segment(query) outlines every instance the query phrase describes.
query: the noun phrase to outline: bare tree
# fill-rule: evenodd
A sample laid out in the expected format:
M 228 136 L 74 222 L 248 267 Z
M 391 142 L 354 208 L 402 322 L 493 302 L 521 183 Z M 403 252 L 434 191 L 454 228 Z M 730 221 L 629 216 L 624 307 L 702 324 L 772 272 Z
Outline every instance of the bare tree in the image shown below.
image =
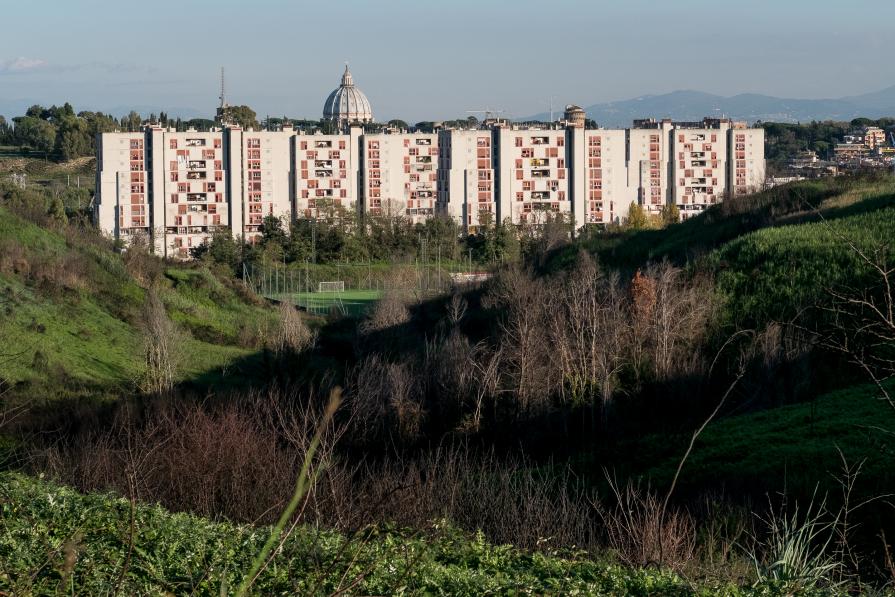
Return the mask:
M 425 414 L 420 398 L 419 380 L 410 366 L 405 364 L 389 363 L 374 353 L 360 362 L 350 371 L 348 384 L 349 406 L 352 415 L 354 436 L 363 442 L 393 438 L 405 441 L 413 441 L 418 437 Z
M 681 271 L 665 261 L 658 265 L 651 266 L 647 271 L 647 277 L 651 280 L 655 299 L 650 313 L 651 329 L 651 337 L 654 371 L 657 380 L 666 380 L 673 374 L 678 374 L 693 366 L 693 354 L 706 329 L 706 325 L 712 306 L 712 295 L 710 289 L 698 279 L 685 280 Z
M 463 318 L 467 310 L 468 305 L 466 300 L 459 291 L 455 290 L 452 294 L 447 306 L 447 314 L 448 320 L 451 326 L 456 326 Z
M 402 295 L 402 291 L 390 289 L 386 291 L 382 298 L 378 301 L 372 312 L 366 320 L 362 322 L 360 328 L 363 333 L 379 332 L 395 327 L 410 321 L 411 315 L 406 298 Z
M 562 391 L 573 401 L 588 401 L 592 395 L 597 401 L 595 408 L 602 411 L 609 405 L 617 388 L 618 382 L 617 376 L 628 361 L 627 349 L 628 323 L 625 316 L 625 303 L 617 275 L 604 276 L 590 256 L 582 252 L 575 269 L 571 271 L 562 284 L 551 327 L 551 351 L 563 375 Z
M 481 342 L 474 346 L 468 357 L 470 387 L 473 398 L 473 409 L 468 418 L 468 428 L 474 432 L 478 432 L 481 426 L 485 401 L 488 397 L 494 397 L 498 394 L 501 357 L 501 349 L 491 350 L 485 344 Z
M 274 349 L 280 355 L 297 354 L 314 344 L 314 335 L 305 323 L 298 311 L 291 303 L 282 302 L 279 307 L 280 324 L 276 335 Z
M 163 393 L 169 391 L 176 381 L 178 358 L 178 334 L 175 326 L 166 313 L 164 305 L 155 290 L 150 290 L 147 294 L 143 312 L 144 350 L 145 365 L 141 389 L 149 393 Z
M 543 281 L 535 278 L 528 272 L 514 266 L 500 272 L 485 299 L 485 305 L 495 307 L 505 312 L 499 323 L 501 342 L 504 347 L 504 372 L 509 381 L 513 395 L 517 398 L 519 411 L 524 412 L 534 411 L 535 406 L 543 406 L 542 401 L 548 396 L 550 373 L 548 358 L 547 329 L 548 292 Z

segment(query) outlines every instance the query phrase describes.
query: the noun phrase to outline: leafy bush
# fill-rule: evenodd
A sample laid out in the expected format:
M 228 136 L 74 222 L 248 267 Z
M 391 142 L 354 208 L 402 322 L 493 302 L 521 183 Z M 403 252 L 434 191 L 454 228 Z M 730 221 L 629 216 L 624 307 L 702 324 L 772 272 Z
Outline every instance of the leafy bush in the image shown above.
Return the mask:
M 183 514 L 171 514 L 158 507 L 132 505 L 126 500 L 99 494 L 85 495 L 17 474 L 2 473 L 0 479 L 3 488 L 0 521 L 0 589 L 17 594 L 107 593 L 111 590 L 136 595 L 163 593 L 217 595 L 237 586 L 268 534 L 266 529 L 212 522 Z M 698 594 L 672 572 L 629 569 L 588 559 L 582 554 L 527 554 L 507 546 L 489 545 L 481 535 L 470 536 L 442 523 L 434 523 L 423 536 L 387 528 L 370 528 L 349 536 L 302 526 L 283 544 L 273 564 L 263 571 L 252 589 L 258 594 L 328 594 L 350 586 L 352 594 L 440 594 L 463 595 L 498 594 L 694 595 Z

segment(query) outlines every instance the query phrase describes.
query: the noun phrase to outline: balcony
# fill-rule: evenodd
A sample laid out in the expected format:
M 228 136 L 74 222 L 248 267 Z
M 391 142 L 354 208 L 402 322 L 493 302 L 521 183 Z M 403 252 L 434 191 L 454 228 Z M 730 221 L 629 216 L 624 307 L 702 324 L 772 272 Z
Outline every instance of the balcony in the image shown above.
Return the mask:
M 206 139 L 186 139 L 185 145 L 188 147 L 201 147 L 206 146 Z
M 549 169 L 543 169 L 539 170 L 532 170 L 531 173 L 532 178 L 545 178 L 549 177 L 550 173 Z
M 534 145 L 542 145 L 549 144 L 549 137 L 531 137 L 531 144 Z

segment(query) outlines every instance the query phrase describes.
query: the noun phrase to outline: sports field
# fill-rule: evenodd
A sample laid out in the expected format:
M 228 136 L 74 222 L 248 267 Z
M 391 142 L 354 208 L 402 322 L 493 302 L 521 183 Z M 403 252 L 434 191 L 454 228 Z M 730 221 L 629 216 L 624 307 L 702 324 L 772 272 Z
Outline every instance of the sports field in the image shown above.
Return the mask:
M 325 314 L 329 312 L 334 308 L 348 315 L 361 315 L 377 301 L 381 298 L 382 292 L 377 290 L 346 290 L 340 292 L 336 291 L 316 292 L 300 292 L 271 297 L 280 300 L 288 300 L 312 313 Z

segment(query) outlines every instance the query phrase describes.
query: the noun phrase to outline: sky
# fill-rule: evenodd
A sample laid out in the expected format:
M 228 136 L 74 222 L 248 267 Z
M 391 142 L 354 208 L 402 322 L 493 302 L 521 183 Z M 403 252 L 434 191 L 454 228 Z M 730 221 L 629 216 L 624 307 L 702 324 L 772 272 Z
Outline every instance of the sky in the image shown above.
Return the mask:
M 399 117 L 410 122 L 465 117 L 468 110 L 495 109 L 514 119 L 575 103 L 583 106 L 688 88 L 728 96 L 746 92 L 805 99 L 839 97 L 880 90 L 895 84 L 892 24 L 895 20 L 893 0 L 540 0 L 114 0 L 0 0 L 0 114 L 10 115 L 19 106 L 71 102 L 76 109 L 124 112 L 164 109 L 171 115 L 190 112 L 211 116 L 218 102 L 220 67 L 226 67 L 227 101 L 251 106 L 260 115 L 319 118 L 325 97 L 338 85 L 345 62 L 349 62 L 356 85 L 368 95 L 377 121 Z

